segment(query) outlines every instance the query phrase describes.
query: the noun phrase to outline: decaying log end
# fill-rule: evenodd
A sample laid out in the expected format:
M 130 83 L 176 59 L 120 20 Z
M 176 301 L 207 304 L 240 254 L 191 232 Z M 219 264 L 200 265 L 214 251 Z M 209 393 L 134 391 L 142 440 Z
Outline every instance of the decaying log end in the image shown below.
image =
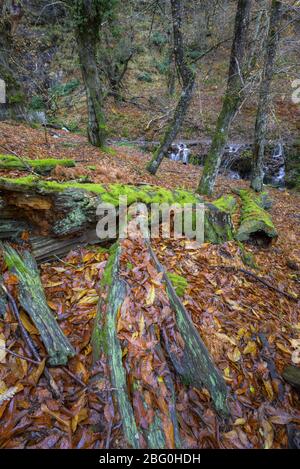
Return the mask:
M 9 270 L 16 275 L 19 281 L 18 288 L 18 295 L 20 304 L 30 317 L 40 333 L 42 340 L 49 355 L 49 364 L 54 366 L 66 364 L 69 358 L 75 356 L 75 351 L 60 328 L 48 306 L 43 288 L 41 282 L 36 262 L 32 255 L 27 251 L 22 252 L 22 256 L 7 243 L 1 243 L 0 247 L 3 251 L 5 261 Z

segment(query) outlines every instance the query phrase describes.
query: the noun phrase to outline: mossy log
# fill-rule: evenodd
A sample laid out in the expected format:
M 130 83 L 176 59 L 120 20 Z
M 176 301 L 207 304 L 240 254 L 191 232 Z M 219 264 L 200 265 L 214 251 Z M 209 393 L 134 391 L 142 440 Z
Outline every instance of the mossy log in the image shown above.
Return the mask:
M 69 167 L 75 167 L 75 162 L 71 159 L 42 159 L 34 160 L 30 159 L 22 158 L 12 155 L 0 155 L 0 170 L 8 171 L 15 170 L 22 171 L 26 171 L 31 170 L 38 174 L 45 175 L 49 173 L 58 166 Z
M 216 367 L 182 303 L 177 295 L 168 275 L 158 261 L 149 243 L 145 243 L 150 252 L 152 263 L 157 272 L 162 272 L 171 309 L 174 311 L 175 325 L 184 342 L 183 349 L 176 353 L 169 344 L 165 333 L 154 323 L 150 325 L 152 337 L 156 337 L 155 354 L 162 358 L 160 363 L 164 363 L 164 378 L 161 383 L 157 380 L 156 396 L 154 403 L 166 391 L 160 391 L 160 386 L 168 390 L 168 405 L 163 412 L 160 408 L 150 409 L 155 412 L 152 421 L 149 425 L 139 425 L 133 400 L 135 393 L 142 394 L 142 402 L 145 410 L 149 412 L 143 393 L 144 387 L 129 374 L 135 371 L 125 366 L 123 362 L 123 351 L 121 341 L 118 337 L 118 320 L 122 306 L 131 293 L 130 287 L 122 278 L 120 274 L 120 260 L 122 253 L 122 244 L 117 243 L 113 248 L 102 279 L 103 293 L 99 304 L 92 337 L 93 356 L 94 362 L 105 356 L 109 365 L 111 384 L 115 391 L 116 401 L 122 421 L 124 435 L 129 445 L 134 448 L 145 447 L 145 441 L 148 448 L 179 448 L 184 445 L 180 437 L 179 425 L 176 413 L 176 394 L 171 371 L 168 364 L 171 360 L 175 370 L 181 378 L 183 385 L 189 385 L 199 388 L 206 387 L 210 394 L 215 407 L 220 416 L 229 417 L 229 410 L 227 404 L 227 393 L 225 381 Z M 165 427 L 166 418 L 170 424 Z M 167 427 L 169 434 L 165 435 Z
M 97 208 L 100 203 L 110 203 L 118 209 L 120 196 L 127 197 L 128 206 L 138 202 L 148 206 L 153 203 L 160 204 L 167 203 L 171 205 L 198 204 L 203 202 L 197 195 L 182 189 L 174 190 L 168 190 L 161 187 L 147 185 L 137 186 L 118 184 L 111 184 L 107 185 L 87 183 L 60 183 L 52 181 L 46 181 L 33 176 L 28 176 L 18 179 L 0 178 L 0 204 L 1 208 L 0 223 L 0 238 L 5 238 L 5 233 L 11 233 L 13 226 L 9 221 L 27 222 L 33 234 L 56 238 L 79 236 L 88 230 L 95 229 L 99 218 L 96 214 Z M 224 242 L 232 239 L 232 226 L 230 214 L 210 204 L 205 204 L 205 241 L 216 243 Z M 20 231 L 20 226 L 15 229 Z
M 36 327 L 39 331 L 43 342 L 49 356 L 49 364 L 54 366 L 67 364 L 68 358 L 75 356 L 75 351 L 58 325 L 53 315 L 48 306 L 40 278 L 36 262 L 32 255 L 27 250 L 20 254 L 8 244 L 4 243 L 0 245 L 2 249 L 5 261 L 9 270 L 17 276 L 18 280 L 18 297 L 20 304 L 32 320 Z
M 115 390 L 115 397 L 122 421 L 122 426 L 125 438 L 130 446 L 136 449 L 141 447 L 141 442 L 146 441 L 148 448 L 157 449 L 166 447 L 166 436 L 163 429 L 163 417 L 157 408 L 153 421 L 148 428 L 142 428 L 137 425 L 133 407 L 131 402 L 129 393 L 128 382 L 132 382 L 131 395 L 139 388 L 139 382 L 127 378 L 125 369 L 123 365 L 123 359 L 122 348 L 117 335 L 117 318 L 121 307 L 129 291 L 127 284 L 119 277 L 121 246 L 117 243 L 111 251 L 111 255 L 107 264 L 102 281 L 102 287 L 106 293 L 106 298 L 100 300 L 92 336 L 93 360 L 97 361 L 103 352 L 107 359 L 110 371 L 110 377 L 112 386 Z M 170 420 L 172 423 L 174 435 L 175 447 L 179 448 L 181 445 L 175 409 L 175 392 L 173 383 L 171 379 L 167 378 L 166 385 L 170 389 L 172 398 L 169 404 Z M 156 347 L 158 353 L 163 354 L 162 350 L 159 344 Z M 144 408 L 148 406 L 142 396 Z
M 147 243 L 153 261 L 158 271 L 162 273 L 170 303 L 176 314 L 176 320 L 178 329 L 185 343 L 184 353 L 181 358 L 171 352 L 167 342 L 165 344 L 175 369 L 181 375 L 184 382 L 198 388 L 206 387 L 209 391 L 215 407 L 217 411 L 222 417 L 229 417 L 229 410 L 227 404 L 227 393 L 225 381 L 216 367 L 204 343 L 200 337 L 188 313 L 176 292 L 169 277 L 164 268 L 158 260 L 150 244 L 151 243 Z
M 236 235 L 237 241 L 248 241 L 248 240 L 260 238 L 269 243 L 272 239 L 277 237 L 277 232 L 270 216 L 262 207 L 262 206 L 257 199 L 257 196 L 251 193 L 251 191 L 245 190 L 236 191 L 242 200 L 241 219 L 240 226 Z

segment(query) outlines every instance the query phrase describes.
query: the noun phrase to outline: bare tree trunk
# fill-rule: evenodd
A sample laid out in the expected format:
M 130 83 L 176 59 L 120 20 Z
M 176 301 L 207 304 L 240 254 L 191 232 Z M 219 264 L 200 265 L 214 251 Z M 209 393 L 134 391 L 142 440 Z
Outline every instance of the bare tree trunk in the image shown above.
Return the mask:
M 280 38 L 280 34 L 278 26 L 281 20 L 283 7 L 281 2 L 276 0 L 272 0 L 270 19 L 270 23 L 265 54 L 263 74 L 260 89 L 259 101 L 256 119 L 255 132 L 255 140 L 252 159 L 252 165 L 251 188 L 258 192 L 262 191 L 263 187 L 264 171 L 264 164 L 265 142 L 268 122 L 268 118 L 270 103 L 270 90 L 272 81 L 277 50 Z
M 186 62 L 184 50 L 184 44 L 182 32 L 182 7 L 181 0 L 171 0 L 171 4 L 173 23 L 174 45 L 174 52 L 176 63 L 183 85 L 183 90 L 180 98 L 174 113 L 173 119 L 164 136 L 158 150 L 155 153 L 150 163 L 148 164 L 147 169 L 151 174 L 156 174 L 157 171 L 168 149 L 176 137 L 181 127 L 191 101 L 193 95 L 195 80 L 195 74 Z
M 103 95 L 101 83 L 97 65 L 96 55 L 99 31 L 101 24 L 101 16 L 97 10 L 92 7 L 90 0 L 83 0 L 79 2 L 80 13 L 83 17 L 84 21 L 75 23 L 75 34 L 78 48 L 81 70 L 86 89 L 88 113 L 88 137 L 91 144 L 95 146 L 103 146 L 105 142 L 106 132 L 105 117 L 103 107 Z
M 217 121 L 215 132 L 213 137 L 211 147 L 206 159 L 203 174 L 198 187 L 198 193 L 205 194 L 212 194 L 218 172 L 220 167 L 221 161 L 228 138 L 230 127 L 237 110 L 243 98 L 243 92 L 245 85 L 243 76 L 243 72 L 247 42 L 252 0 L 239 0 L 238 3 L 235 24 L 235 31 L 231 55 L 227 88 L 223 103 L 222 109 Z

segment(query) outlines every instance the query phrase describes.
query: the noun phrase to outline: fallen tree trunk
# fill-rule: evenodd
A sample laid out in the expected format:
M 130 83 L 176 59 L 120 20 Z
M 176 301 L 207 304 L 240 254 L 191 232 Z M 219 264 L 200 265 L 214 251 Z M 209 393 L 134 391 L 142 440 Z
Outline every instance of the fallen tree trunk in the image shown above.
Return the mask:
M 176 314 L 176 321 L 178 329 L 185 343 L 184 354 L 179 358 L 172 353 L 166 336 L 165 337 L 166 346 L 173 364 L 176 370 L 182 377 L 184 382 L 198 388 L 205 387 L 209 390 L 217 412 L 224 417 L 228 417 L 229 413 L 227 405 L 227 393 L 225 381 L 216 367 L 204 343 L 200 337 L 188 313 L 176 292 L 164 268 L 158 260 L 149 242 L 148 247 L 153 261 L 158 271 L 162 273 L 170 303 Z
M 48 306 L 42 285 L 40 279 L 38 269 L 35 260 L 28 251 L 22 252 L 22 258 L 17 251 L 7 244 L 0 244 L 0 248 L 2 248 L 5 262 L 8 268 L 18 279 L 18 295 L 19 301 L 22 307 L 31 318 L 37 329 L 39 330 L 41 337 L 49 356 L 49 364 L 54 366 L 59 365 L 65 365 L 70 357 L 75 356 L 75 351 L 61 330 Z
M 240 196 L 242 201 L 241 222 L 236 237 L 240 241 L 246 241 L 257 238 L 260 238 L 269 243 L 272 239 L 277 238 L 277 232 L 269 214 L 262 208 L 263 202 L 264 201 L 260 200 L 249 191 L 245 190 L 234 191 Z
M 138 203 L 143 203 L 149 206 L 153 203 L 160 204 L 166 203 L 170 205 L 201 204 L 202 200 L 197 195 L 184 190 L 169 190 L 159 187 L 146 185 L 140 186 L 134 186 L 118 184 L 107 185 L 83 183 L 60 183 L 43 180 L 31 176 L 17 179 L 0 178 L 0 206 L 2 207 L 0 219 L 0 239 L 9 238 L 14 230 L 21 231 L 26 226 L 32 234 L 52 238 L 58 238 L 75 237 L 95 228 L 99 218 L 96 213 L 98 207 L 100 203 L 110 204 L 118 209 L 119 203 L 119 197 L 127 197 L 128 206 Z M 205 241 L 216 243 L 228 241 L 233 238 L 232 233 L 233 229 L 230 214 L 225 212 L 210 204 L 205 204 Z M 17 226 L 19 219 L 23 225 Z
M 106 267 L 102 282 L 103 293 L 100 300 L 92 338 L 93 354 L 94 361 L 106 359 L 108 363 L 112 388 L 115 390 L 115 399 L 122 421 L 124 435 L 129 445 L 134 448 L 179 448 L 184 446 L 180 433 L 180 427 L 176 412 L 176 396 L 174 383 L 175 377 L 168 364 L 170 359 L 182 382 L 181 386 L 191 385 L 200 389 L 204 387 L 209 391 L 217 412 L 223 417 L 229 417 L 226 386 L 222 376 L 216 368 L 204 344 L 200 338 L 164 270 L 157 260 L 150 246 L 141 241 L 137 241 L 138 250 L 141 254 L 145 251 L 151 255 L 153 271 L 157 271 L 157 278 L 162 278 L 162 284 L 158 288 L 158 293 L 162 290 L 169 305 L 170 312 L 165 319 L 159 311 L 157 322 L 150 307 L 154 301 L 155 293 L 153 288 L 153 297 L 138 308 L 145 310 L 138 321 L 130 307 L 131 293 L 138 285 L 128 283 L 124 277 L 124 269 L 127 264 L 124 255 L 127 251 L 128 239 L 114 248 Z M 168 338 L 168 326 L 174 322 L 175 332 Z M 130 332 L 126 332 L 125 320 L 128 321 Z M 174 336 L 179 341 L 174 344 Z

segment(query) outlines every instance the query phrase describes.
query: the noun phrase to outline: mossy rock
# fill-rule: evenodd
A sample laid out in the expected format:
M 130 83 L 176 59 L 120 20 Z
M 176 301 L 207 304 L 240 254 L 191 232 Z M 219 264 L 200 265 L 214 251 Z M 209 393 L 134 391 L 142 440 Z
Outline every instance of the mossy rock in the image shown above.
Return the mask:
M 238 193 L 242 200 L 241 222 L 236 237 L 238 241 L 247 241 L 251 239 L 260 238 L 270 242 L 272 239 L 277 237 L 277 232 L 269 214 L 257 203 L 257 198 L 251 191 L 245 190 L 239 190 Z
M 37 160 L 25 159 L 18 158 L 17 156 L 11 155 L 0 155 L 0 170 L 8 170 L 6 171 L 14 170 L 27 171 L 30 169 L 39 174 L 46 174 L 51 172 L 56 166 L 71 167 L 75 167 L 75 162 L 70 159 L 41 159 Z

